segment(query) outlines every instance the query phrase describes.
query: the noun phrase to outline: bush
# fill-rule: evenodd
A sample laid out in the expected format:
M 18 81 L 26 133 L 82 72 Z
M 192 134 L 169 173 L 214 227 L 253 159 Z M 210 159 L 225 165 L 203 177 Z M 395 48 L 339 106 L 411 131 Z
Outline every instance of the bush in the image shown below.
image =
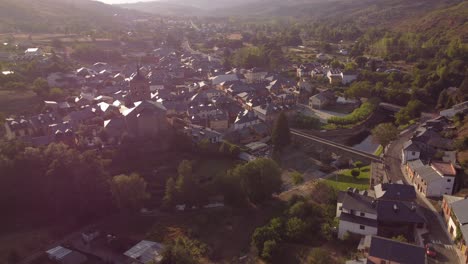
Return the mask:
M 263 250 L 261 254 L 261 257 L 266 260 L 271 260 L 278 246 L 275 240 L 269 240 L 265 242 L 264 241 Z
M 351 174 L 354 178 L 357 178 L 360 174 L 360 170 L 355 168 L 356 169 L 352 169 Z
M 307 224 L 301 219 L 296 217 L 292 217 L 294 218 L 289 219 L 286 224 L 286 236 L 290 239 L 294 241 L 299 241 L 303 239 L 305 234 L 307 233 Z
M 294 185 L 298 185 L 304 182 L 304 179 L 302 174 L 296 171 L 292 173 L 291 174 L 290 176 Z
M 356 109 L 350 114 L 343 117 L 332 117 L 328 120 L 328 124 L 332 124 L 336 125 L 341 126 L 356 124 L 365 120 L 374 112 L 378 105 L 378 104 L 379 103 L 370 101 L 363 104 L 358 108 Z
M 307 258 L 307 263 L 312 264 L 322 264 L 324 263 L 331 264 L 336 262 L 331 258 L 330 254 L 326 250 L 319 248 L 314 248 Z

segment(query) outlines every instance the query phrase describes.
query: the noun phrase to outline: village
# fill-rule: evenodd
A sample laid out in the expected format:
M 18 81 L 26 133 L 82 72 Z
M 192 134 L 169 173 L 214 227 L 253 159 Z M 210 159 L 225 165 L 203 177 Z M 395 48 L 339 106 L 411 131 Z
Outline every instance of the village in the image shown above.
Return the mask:
M 464 166 L 459 160 L 468 147 L 466 141 L 468 101 L 440 110 L 420 108 L 398 127 L 380 126 L 400 120 L 399 114 L 411 108 L 377 100 L 371 94 L 352 87 L 353 83 L 366 81 L 367 72 L 377 73 L 386 78 L 396 78 L 404 69 L 377 57 L 359 63 L 349 55 L 350 44 L 339 42 L 326 49 L 297 47 L 300 51 L 313 50 L 311 62 L 289 62 L 276 67 L 236 67 L 226 62 L 225 54 L 235 52 L 229 48 L 202 49 L 203 39 L 216 33 L 231 36 L 235 33 L 222 23 L 205 24 L 198 27 L 190 20 L 163 21 L 174 32 L 197 31 L 197 37 L 178 36 L 147 45 L 122 46 L 122 60 L 100 58 L 83 60 L 71 57 L 66 48 L 51 50 L 50 46 L 29 41 L 16 49 L 16 54 L 1 57 L 14 63 L 35 61 L 43 70 L 59 60 L 68 65 L 68 69 L 48 73 L 35 87 L 49 91 L 34 110 L 5 116 L 4 137 L 8 142 L 20 142 L 31 148 L 45 149 L 57 143 L 82 152 L 104 153 L 133 147 L 148 149 L 145 157 L 160 162 L 144 164 L 150 179 L 147 187 L 152 201 L 137 209 L 136 215 L 114 214 L 75 230 L 30 252 L 16 263 L 163 263 L 167 257 L 164 243 L 183 232 L 178 225 L 190 228 L 197 238 L 206 239 L 210 251 L 189 239 L 181 243 L 199 251 L 195 257 L 206 263 L 255 263 L 256 256 L 274 263 L 287 263 L 287 256 L 274 262 L 273 252 L 265 253 L 272 244 L 283 242 L 298 251 L 291 244 L 304 241 L 329 249 L 337 263 L 468 263 L 468 204 Z M 237 167 L 273 159 L 278 164 L 281 188 L 268 197 L 290 204 L 284 208 L 265 198 L 267 205 L 249 205 L 254 213 L 250 224 L 246 221 L 251 213 L 231 208 L 227 193 L 207 191 L 201 202 L 166 201 L 169 180 L 178 181 L 186 160 L 193 160 L 188 170 L 201 177 L 196 185 L 210 184 L 224 186 L 216 180 L 219 173 L 235 174 Z M 314 211 L 290 212 L 312 199 L 320 218 L 302 230 L 288 230 L 291 219 L 313 219 Z M 286 120 L 288 142 L 279 150 L 276 135 L 280 120 Z M 272 235 L 278 214 L 284 219 L 288 235 Z M 303 231 L 317 230 L 317 241 L 297 235 Z M 267 230 L 258 247 L 255 238 L 261 227 Z M 16 74 L 13 66 L 0 72 L 5 77 Z M 460 88 L 446 87 L 446 94 L 457 94 Z M 245 226 L 247 238 L 234 235 Z M 311 263 L 334 263 L 329 259 Z M 170 149 L 177 144 L 184 151 Z M 116 171 L 132 172 L 127 168 Z M 211 231 L 219 237 L 209 236 Z

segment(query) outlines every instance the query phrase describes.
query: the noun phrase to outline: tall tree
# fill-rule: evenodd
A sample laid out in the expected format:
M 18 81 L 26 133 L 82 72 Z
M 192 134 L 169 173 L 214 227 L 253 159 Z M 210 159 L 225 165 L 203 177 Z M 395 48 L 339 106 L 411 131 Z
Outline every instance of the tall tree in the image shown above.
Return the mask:
M 141 177 L 138 174 L 134 173 L 130 175 L 123 175 L 114 176 L 111 182 L 111 191 L 115 202 L 118 207 L 123 210 L 130 211 L 135 211 L 141 208 L 145 200 L 149 199 L 150 195 L 146 190 L 147 186 L 147 182 Z
M 391 141 L 395 140 L 398 136 L 398 131 L 396 127 L 391 123 L 382 123 L 377 126 L 372 130 L 372 134 L 373 140 L 381 145 L 385 148 Z
M 290 144 L 291 140 L 290 131 L 287 118 L 284 112 L 281 112 L 277 119 L 273 128 L 272 135 L 272 141 L 274 145 L 275 149 L 280 151 L 285 147 Z
M 176 185 L 175 180 L 171 177 L 166 181 L 165 194 L 163 198 L 163 204 L 165 207 L 169 207 L 173 206 L 175 201 L 176 195 Z
M 189 206 L 190 206 L 196 202 L 196 197 L 198 186 L 193 176 L 192 167 L 192 162 L 187 160 L 183 160 L 178 167 L 178 177 L 176 183 L 177 196 L 177 200 Z
M 260 158 L 243 165 L 239 165 L 228 172 L 228 176 L 230 179 L 230 184 L 238 184 L 240 188 L 234 188 L 241 192 L 235 195 L 246 197 L 251 203 L 261 203 L 270 198 L 272 194 L 280 190 L 282 185 L 281 176 L 281 171 L 276 162 L 270 159 Z

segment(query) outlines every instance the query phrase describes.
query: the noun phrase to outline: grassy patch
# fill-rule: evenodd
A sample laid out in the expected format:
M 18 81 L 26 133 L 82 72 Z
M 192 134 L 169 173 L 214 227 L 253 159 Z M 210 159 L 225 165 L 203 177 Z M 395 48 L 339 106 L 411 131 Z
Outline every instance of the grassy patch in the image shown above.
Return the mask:
M 361 168 L 360 175 L 355 179 L 351 174 L 352 169 L 344 170 L 340 172 L 335 176 L 325 179 L 325 183 L 333 188 L 337 190 L 345 190 L 349 187 L 356 188 L 362 190 L 368 189 L 369 185 L 370 171 L 370 166 L 365 166 Z

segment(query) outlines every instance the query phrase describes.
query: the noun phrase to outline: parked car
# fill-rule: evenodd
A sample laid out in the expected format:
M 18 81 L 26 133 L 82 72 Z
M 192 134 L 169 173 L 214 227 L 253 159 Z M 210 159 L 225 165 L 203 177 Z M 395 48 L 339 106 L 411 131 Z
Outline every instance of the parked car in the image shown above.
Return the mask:
M 425 245 L 426 253 L 428 256 L 432 257 L 436 257 L 437 255 L 437 254 L 435 250 L 434 245 L 431 243 L 429 243 Z

